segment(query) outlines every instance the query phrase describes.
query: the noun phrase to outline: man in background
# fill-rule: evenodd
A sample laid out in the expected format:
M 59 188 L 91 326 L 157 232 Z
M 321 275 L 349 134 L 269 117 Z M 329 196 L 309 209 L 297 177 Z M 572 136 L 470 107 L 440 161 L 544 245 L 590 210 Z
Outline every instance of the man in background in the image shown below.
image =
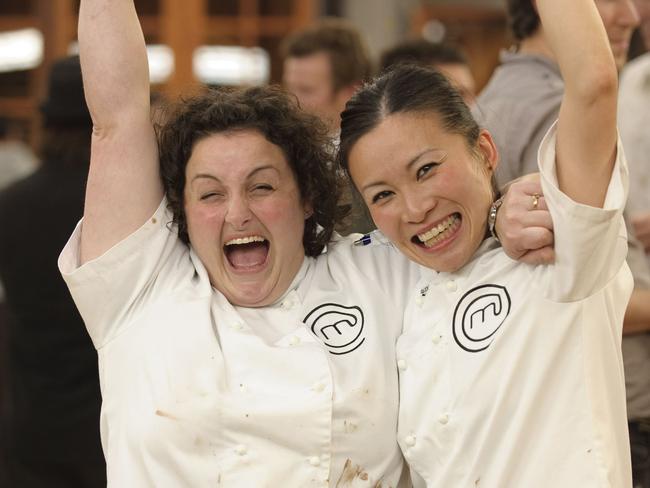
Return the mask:
M 338 138 L 340 130 L 340 115 L 349 99 L 363 82 L 372 76 L 372 65 L 367 47 L 359 31 L 347 20 L 336 18 L 325 18 L 305 29 L 292 34 L 283 41 L 281 48 L 283 59 L 283 85 L 288 91 L 296 96 L 302 109 L 320 118 L 326 126 L 334 145 L 338 145 Z M 344 224 L 336 230 L 344 235 L 354 232 L 367 233 L 375 227 L 364 205 L 349 181 L 341 174 L 341 184 L 347 186 L 342 203 L 350 205 L 351 211 Z
M 646 53 L 627 64 L 621 75 L 619 106 L 619 127 L 630 169 L 630 187 L 628 201 L 628 209 L 636 235 L 643 244 L 648 262 L 650 267 L 650 53 Z M 639 34 L 645 45 L 645 50 L 650 49 L 650 0 L 635 0 L 641 19 Z
M 500 161 L 496 175 L 500 186 L 524 174 L 537 172 L 537 150 L 543 137 L 552 123 L 557 119 L 564 86 L 554 57 L 546 41 L 532 0 L 508 0 L 507 4 L 511 31 L 517 43 L 515 48 L 501 53 L 501 63 L 478 98 L 479 118 L 492 133 L 500 153 Z M 625 65 L 631 35 L 640 21 L 633 0 L 595 0 L 609 38 L 615 60 L 619 70 Z
M 332 135 L 338 137 L 340 116 L 348 100 L 360 85 L 372 76 L 372 66 L 366 45 L 359 31 L 350 22 L 337 18 L 326 18 L 313 25 L 286 38 L 281 48 L 284 61 L 283 68 L 283 83 L 286 89 L 297 97 L 303 109 L 317 116 L 326 124 Z

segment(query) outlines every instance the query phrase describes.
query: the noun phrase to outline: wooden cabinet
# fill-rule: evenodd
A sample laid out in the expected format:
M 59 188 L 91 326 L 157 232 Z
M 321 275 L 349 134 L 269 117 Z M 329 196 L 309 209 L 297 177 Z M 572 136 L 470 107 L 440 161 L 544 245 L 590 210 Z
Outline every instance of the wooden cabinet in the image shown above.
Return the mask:
M 289 32 L 309 24 L 317 14 L 318 0 L 134 0 L 147 42 L 167 45 L 173 49 L 175 58 L 175 72 L 161 89 L 167 94 L 173 96 L 181 92 L 194 82 L 192 71 L 192 54 L 199 45 L 209 44 L 259 46 L 266 49 L 271 57 L 271 80 L 279 81 L 281 67 L 278 52 L 279 41 Z M 69 46 L 76 38 L 77 13 L 80 0 L 3 0 L 0 4 L 0 32 L 30 27 L 37 27 L 44 35 L 44 61 L 37 69 L 19 72 L 0 73 L 0 115 L 24 122 L 28 128 L 32 142 L 38 130 L 38 104 L 44 93 L 48 68 L 53 60 L 67 54 Z

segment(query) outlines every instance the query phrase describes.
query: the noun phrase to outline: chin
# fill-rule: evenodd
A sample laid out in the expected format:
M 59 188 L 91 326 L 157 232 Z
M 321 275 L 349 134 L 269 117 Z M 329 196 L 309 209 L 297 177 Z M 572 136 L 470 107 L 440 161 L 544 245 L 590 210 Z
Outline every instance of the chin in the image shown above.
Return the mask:
M 438 272 L 445 272 L 449 273 L 457 271 L 463 267 L 471 258 L 472 254 L 468 254 L 467 252 L 457 248 L 457 242 L 456 245 L 444 252 L 433 254 L 426 253 L 419 248 L 412 249 L 410 253 L 411 259 L 425 267 L 432 269 Z
M 274 296 L 273 291 L 263 283 L 257 283 L 235 284 L 232 283 L 226 288 L 215 286 L 216 289 L 221 292 L 232 305 L 237 306 L 250 307 L 252 308 L 265 306 L 271 304 L 278 298 Z

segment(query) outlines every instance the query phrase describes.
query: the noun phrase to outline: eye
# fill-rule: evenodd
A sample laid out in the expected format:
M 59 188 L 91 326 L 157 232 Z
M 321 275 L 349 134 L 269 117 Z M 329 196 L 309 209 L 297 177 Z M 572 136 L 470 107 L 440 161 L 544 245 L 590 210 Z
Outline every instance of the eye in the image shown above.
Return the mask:
M 371 200 L 372 204 L 375 204 L 379 202 L 388 198 L 393 195 L 393 192 L 386 190 L 384 191 L 378 192 L 378 193 L 372 196 Z
M 416 174 L 416 178 L 418 181 L 422 179 L 436 167 L 440 164 L 438 163 L 427 163 L 418 169 Z
M 262 184 L 257 184 L 252 187 L 251 191 L 256 194 L 265 194 L 273 191 L 274 189 L 272 185 L 264 183 L 260 183 Z
M 222 194 L 218 192 L 207 192 L 202 194 L 201 194 L 199 198 L 202 201 L 213 199 L 218 197 Z

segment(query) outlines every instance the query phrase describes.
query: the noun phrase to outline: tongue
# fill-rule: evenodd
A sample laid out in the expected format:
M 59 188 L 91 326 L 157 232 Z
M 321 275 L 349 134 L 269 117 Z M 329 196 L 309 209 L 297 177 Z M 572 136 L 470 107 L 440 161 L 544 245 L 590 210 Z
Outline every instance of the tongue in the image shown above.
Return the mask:
M 227 247 L 227 254 L 230 264 L 234 267 L 248 268 L 260 265 L 264 263 L 266 259 L 268 251 L 266 244 L 258 242 L 238 245 L 232 245 Z

